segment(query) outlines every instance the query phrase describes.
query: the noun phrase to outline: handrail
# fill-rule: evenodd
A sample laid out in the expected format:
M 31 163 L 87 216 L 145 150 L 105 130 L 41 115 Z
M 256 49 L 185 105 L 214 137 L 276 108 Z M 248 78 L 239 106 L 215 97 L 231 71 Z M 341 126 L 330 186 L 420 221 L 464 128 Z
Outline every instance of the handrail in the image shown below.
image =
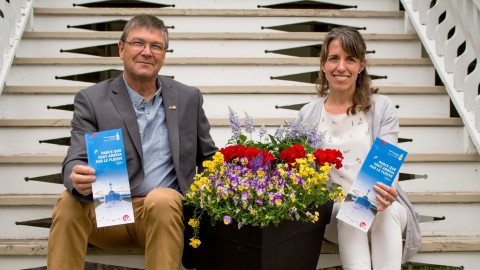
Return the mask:
M 5 29 L 8 33 L 2 36 L 0 32 L 0 40 L 2 40 L 2 45 L 7 47 L 5 48 L 0 48 L 0 95 L 1 95 L 6 82 L 6 78 L 12 65 L 15 54 L 28 23 L 31 16 L 33 16 L 33 0 L 23 0 L 21 1 L 15 1 L 5 2 L 3 6 L 6 7 L 2 11 L 4 18 L 0 18 L 0 30 Z
M 466 151 L 472 151 L 471 142 L 475 147 L 477 152 L 480 152 L 480 97 L 479 93 L 480 85 L 480 36 L 475 34 L 480 32 L 480 0 L 460 0 L 456 1 L 442 0 L 401 0 L 407 16 L 415 29 L 441 78 L 453 103 L 464 123 L 466 131 L 471 141 L 467 145 Z

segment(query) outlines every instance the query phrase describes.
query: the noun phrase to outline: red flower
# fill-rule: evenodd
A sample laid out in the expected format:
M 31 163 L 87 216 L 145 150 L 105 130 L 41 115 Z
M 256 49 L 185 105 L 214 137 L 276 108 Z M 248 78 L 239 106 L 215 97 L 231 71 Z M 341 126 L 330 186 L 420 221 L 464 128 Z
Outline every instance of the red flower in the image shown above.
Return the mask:
M 235 145 L 231 146 L 228 146 L 219 150 L 223 154 L 225 163 L 226 162 L 229 162 L 234 159 L 236 158 L 240 158 L 239 159 L 245 156 L 245 152 L 247 147 L 240 145 Z
M 295 144 L 286 149 L 282 150 L 280 154 L 280 159 L 286 161 L 291 168 L 292 164 L 296 162 L 296 159 L 301 158 L 305 158 L 306 156 L 306 152 L 303 146 L 298 144 Z
M 253 147 L 248 147 L 241 145 L 231 145 L 233 146 L 228 146 L 219 150 L 223 154 L 225 162 L 230 162 L 236 158 L 240 159 L 245 158 L 250 162 L 254 158 L 261 154 L 263 158 L 263 164 L 265 164 L 269 161 L 273 162 L 274 158 L 273 154 L 266 150 L 260 149 Z M 250 166 L 248 162 L 247 167 Z
M 327 161 L 332 167 L 334 164 L 336 169 L 340 169 L 343 165 L 342 166 L 342 162 L 344 158 L 342 154 L 339 150 L 332 149 L 328 149 L 322 150 L 324 149 L 317 149 L 313 154 L 316 160 L 315 161 L 318 165 L 323 166 Z

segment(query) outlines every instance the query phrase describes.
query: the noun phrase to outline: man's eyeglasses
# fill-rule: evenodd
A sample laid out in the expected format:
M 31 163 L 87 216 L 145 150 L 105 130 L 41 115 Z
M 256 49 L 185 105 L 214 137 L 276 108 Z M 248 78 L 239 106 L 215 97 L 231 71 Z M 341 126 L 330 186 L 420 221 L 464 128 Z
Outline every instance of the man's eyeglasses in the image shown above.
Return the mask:
M 160 54 L 164 52 L 166 50 L 164 46 L 160 44 L 156 43 L 148 43 L 141 41 L 129 41 L 123 40 L 124 43 L 129 44 L 132 48 L 134 50 L 138 52 L 140 52 L 144 50 L 148 44 L 150 48 L 150 51 L 155 54 Z

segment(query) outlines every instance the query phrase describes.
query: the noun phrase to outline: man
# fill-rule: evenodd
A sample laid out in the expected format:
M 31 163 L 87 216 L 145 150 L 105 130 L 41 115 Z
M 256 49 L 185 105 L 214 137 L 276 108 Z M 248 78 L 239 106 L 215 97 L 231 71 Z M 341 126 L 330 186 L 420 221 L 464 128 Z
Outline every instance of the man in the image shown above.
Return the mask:
M 214 154 L 217 150 L 209 132 L 210 126 L 202 107 L 203 100 L 200 91 L 158 74 L 163 64 L 168 43 L 168 33 L 162 21 L 152 15 L 137 15 L 128 22 L 118 43 L 120 55 L 124 65 L 124 73 L 119 77 L 101 82 L 77 93 L 74 103 L 75 109 L 72 121 L 71 143 L 62 168 L 64 183 L 68 190 L 63 193 L 54 208 L 48 248 L 48 268 L 53 270 L 60 269 L 83 269 L 88 243 L 104 249 L 126 246 L 145 246 L 145 269 L 180 269 L 184 244 L 183 233 L 184 229 L 182 203 L 183 196 L 189 187 L 196 172 L 196 167 Z M 135 223 L 100 228 L 96 226 L 94 206 L 92 202 L 92 184 L 95 180 L 95 171 L 88 165 L 84 133 L 122 128 L 135 219 Z

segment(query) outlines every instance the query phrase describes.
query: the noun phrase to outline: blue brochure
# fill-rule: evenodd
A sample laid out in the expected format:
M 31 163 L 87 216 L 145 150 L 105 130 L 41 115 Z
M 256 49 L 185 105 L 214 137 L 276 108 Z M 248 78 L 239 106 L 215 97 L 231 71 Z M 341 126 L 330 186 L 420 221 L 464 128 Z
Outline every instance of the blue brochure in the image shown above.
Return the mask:
M 85 134 L 86 145 L 88 158 L 88 163 L 96 172 L 96 181 L 92 184 L 93 200 L 94 198 L 97 227 L 102 227 L 130 223 L 134 223 L 134 218 L 128 174 L 126 163 L 126 159 L 121 128 Z
M 373 188 L 379 181 L 391 187 L 407 155 L 407 152 L 387 142 L 377 138 L 374 142 L 350 190 L 340 208 L 337 218 L 365 232 L 368 231 L 375 217 L 379 203 L 376 198 L 377 193 Z

